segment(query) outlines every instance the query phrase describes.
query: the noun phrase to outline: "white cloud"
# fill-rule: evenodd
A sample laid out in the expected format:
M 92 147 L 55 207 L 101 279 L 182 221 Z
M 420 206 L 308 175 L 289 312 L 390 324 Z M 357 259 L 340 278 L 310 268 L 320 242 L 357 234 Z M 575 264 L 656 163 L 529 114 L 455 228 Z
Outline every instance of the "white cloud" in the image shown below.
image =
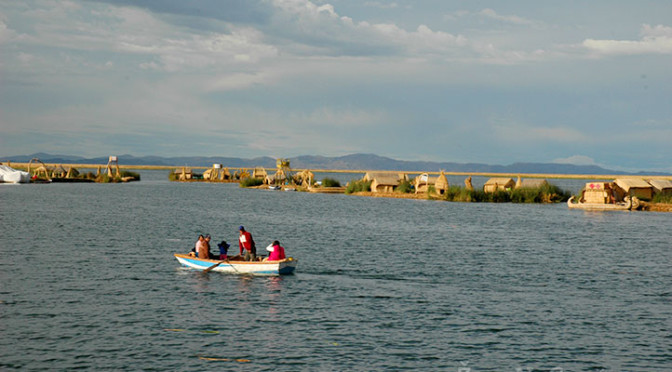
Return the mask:
M 3 44 L 7 42 L 16 37 L 16 32 L 8 27 L 6 23 L 1 19 L 0 20 L 0 44 Z
M 382 9 L 393 9 L 398 7 L 398 4 L 395 2 L 391 2 L 371 1 L 367 1 L 363 4 L 366 6 L 374 7 Z
M 484 17 L 507 23 L 518 25 L 537 26 L 541 23 L 534 21 L 530 20 L 514 15 L 500 15 L 496 13 L 493 9 L 488 8 L 481 10 L 478 14 Z
M 226 74 L 220 74 L 210 82 L 206 84 L 206 90 L 211 92 L 220 91 L 224 91 L 241 90 L 253 86 L 257 84 L 268 83 L 271 81 L 269 74 L 263 73 L 252 73 L 248 74 L 238 73 L 228 75 Z
M 640 34 L 642 39 L 636 41 L 626 40 L 605 40 L 587 39 L 583 41 L 582 46 L 600 55 L 629 55 L 652 54 L 672 54 L 672 27 L 660 25 L 653 27 L 647 24 L 643 24 Z
M 571 127 L 544 127 L 539 125 L 517 122 L 504 119 L 494 119 L 492 127 L 498 138 L 514 143 L 571 143 L 584 142 L 588 139 L 585 134 Z
M 281 32 L 287 33 L 287 37 L 291 37 L 294 43 L 298 43 L 301 47 L 294 46 L 294 52 L 302 51 L 313 54 L 329 54 L 334 52 L 347 55 L 357 55 L 363 53 L 374 56 L 381 51 L 398 56 L 409 56 L 420 57 L 425 54 L 444 53 L 454 53 L 455 49 L 463 48 L 468 46 L 467 38 L 462 35 L 453 35 L 447 32 L 435 31 L 423 24 L 419 25 L 415 31 L 408 31 L 392 23 L 370 23 L 365 21 L 354 22 L 352 18 L 345 16 L 340 16 L 332 5 L 328 4 L 319 6 L 310 2 L 299 0 L 286 1 L 274 0 L 273 3 L 278 10 L 275 19 L 276 23 L 275 28 Z
M 562 164 L 585 165 L 597 165 L 594 159 L 588 156 L 582 155 L 575 155 L 565 158 L 559 158 L 552 161 L 554 163 Z

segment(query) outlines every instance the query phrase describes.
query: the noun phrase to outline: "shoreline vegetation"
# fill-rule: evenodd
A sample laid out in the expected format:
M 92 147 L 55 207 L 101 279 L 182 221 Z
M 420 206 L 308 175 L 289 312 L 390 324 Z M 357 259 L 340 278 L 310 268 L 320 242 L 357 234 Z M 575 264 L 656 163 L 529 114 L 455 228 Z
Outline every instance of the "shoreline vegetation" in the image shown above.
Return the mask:
M 661 179 L 672 180 L 672 175 L 665 176 L 657 175 L 640 175 L 598 174 L 564 174 L 542 173 L 519 173 L 475 172 L 451 172 L 445 171 L 444 174 L 448 176 L 468 176 L 501 177 L 513 177 L 522 176 L 528 178 L 570 179 L 612 179 L 620 177 L 634 177 L 652 179 Z M 120 169 L 137 170 L 167 170 L 172 171 L 185 167 L 177 165 L 173 166 L 149 165 L 119 165 Z M 355 174 L 364 174 L 372 170 L 354 170 L 332 169 L 292 169 L 293 172 L 310 171 L 316 173 Z M 44 163 L 48 166 L 54 166 L 73 167 L 87 169 L 95 169 L 105 164 L 84 164 L 70 163 L 66 164 Z M 442 172 L 437 171 L 433 172 L 417 171 L 394 171 L 376 170 L 373 172 L 396 172 L 410 174 L 418 174 L 427 173 L 430 175 L 437 175 Z M 207 166 L 187 166 L 187 168 L 204 171 L 211 168 Z M 256 168 L 250 167 L 229 167 L 232 169 L 239 169 L 245 171 L 252 171 Z M 29 163 L 11 162 L 11 166 L 22 166 L 27 167 Z M 276 168 L 263 168 L 267 171 L 274 171 Z
M 392 192 L 371 192 L 371 180 L 352 180 L 344 187 L 336 180 L 327 177 L 316 184 L 288 185 L 292 191 L 331 193 L 341 193 L 357 196 L 414 199 L 459 202 L 496 203 L 558 203 L 565 202 L 571 197 L 571 193 L 550 183 L 539 187 L 529 188 L 513 188 L 488 192 L 482 190 L 453 185 L 439 192 L 431 185 L 423 192 L 415 193 L 413 180 L 403 179 Z M 425 174 L 433 176 L 442 174 L 448 176 L 519 177 L 534 179 L 570 179 L 603 180 L 621 177 L 631 177 L 666 180 L 672 180 L 672 176 L 648 175 L 629 176 L 600 174 L 563 174 L 456 172 L 388 171 L 347 170 L 339 169 L 292 169 L 292 173 L 299 173 L 366 174 L 370 172 L 394 172 L 408 176 Z M 269 188 L 265 179 L 252 176 L 259 171 L 271 171 L 275 168 L 231 168 L 236 170 L 236 178 L 206 180 L 201 177 L 185 180 L 178 179 L 176 170 L 185 169 L 206 171 L 213 168 L 204 166 L 193 166 L 119 165 L 117 175 L 134 180 L 140 180 L 140 174 L 128 170 L 170 170 L 169 178 L 171 181 L 188 182 L 238 183 L 240 187 L 262 189 Z M 119 177 L 112 177 L 100 172 L 102 164 L 42 164 L 48 169 L 72 169 L 75 175 L 69 179 L 74 181 L 91 182 L 118 182 Z M 643 200 L 640 210 L 645 211 L 672 212 L 672 195 L 657 195 L 650 200 Z M 89 172 L 80 174 L 75 167 L 86 169 L 99 169 L 98 173 Z M 16 169 L 28 169 L 29 163 L 12 163 Z

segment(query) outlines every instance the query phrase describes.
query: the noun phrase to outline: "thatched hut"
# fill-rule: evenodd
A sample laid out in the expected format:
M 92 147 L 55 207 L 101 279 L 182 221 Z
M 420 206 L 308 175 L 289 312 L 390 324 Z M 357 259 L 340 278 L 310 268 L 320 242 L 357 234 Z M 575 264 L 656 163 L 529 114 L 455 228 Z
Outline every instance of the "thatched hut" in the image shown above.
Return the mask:
M 193 172 L 191 169 L 184 167 L 180 168 L 182 169 L 176 169 L 174 173 L 178 175 L 178 180 L 181 181 L 185 181 L 193 179 Z
M 443 171 L 442 170 L 440 174 L 437 178 L 434 185 L 436 192 L 440 195 L 441 195 L 445 194 L 449 187 L 449 183 Z
M 656 179 L 651 179 L 653 180 L 648 180 L 648 183 L 653 187 L 654 193 L 654 194 L 671 195 L 672 195 L 672 181 L 668 180 Z
M 387 172 L 381 171 L 383 172 L 366 172 L 362 180 L 365 181 L 372 181 L 376 178 L 395 178 L 399 181 L 408 181 L 408 177 L 407 174 L 400 172 Z
M 67 172 L 63 166 L 62 165 L 58 165 L 52 170 L 51 174 L 51 178 L 65 178 L 67 173 Z
M 639 178 L 619 178 L 614 181 L 615 185 L 621 190 L 624 195 L 636 196 L 637 198 L 642 199 L 650 200 L 653 196 L 653 187 L 643 179 Z
M 315 179 L 315 174 L 310 171 L 307 169 L 295 174 L 293 177 L 296 184 L 299 184 L 305 187 L 310 187 Z
M 287 179 L 287 177 L 285 173 L 286 172 L 281 169 L 271 176 L 267 176 L 264 180 L 264 183 L 270 185 L 279 185 L 284 184 Z
M 522 179 L 522 181 L 519 177 L 516 183 L 515 188 L 518 189 L 537 189 L 548 185 L 548 184 L 547 180 L 543 179 Z
M 254 178 L 258 178 L 264 180 L 266 179 L 268 175 L 264 167 L 255 167 L 253 171 L 252 176 Z
M 510 190 L 514 188 L 516 184 L 511 178 L 491 178 L 484 184 L 484 192 L 488 192 L 491 193 L 497 191 L 505 191 Z
M 371 191 L 375 193 L 390 193 L 394 191 L 400 182 L 398 175 L 394 174 L 382 175 L 384 174 L 379 174 L 374 177 L 371 182 Z

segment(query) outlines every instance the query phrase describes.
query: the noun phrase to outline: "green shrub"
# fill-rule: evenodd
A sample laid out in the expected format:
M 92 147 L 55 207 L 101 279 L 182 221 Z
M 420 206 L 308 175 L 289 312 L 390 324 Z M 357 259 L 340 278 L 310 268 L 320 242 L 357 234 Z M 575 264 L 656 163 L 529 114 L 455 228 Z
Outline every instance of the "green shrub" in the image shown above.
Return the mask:
M 413 186 L 410 181 L 409 181 L 403 180 L 405 181 L 401 181 L 397 188 L 394 190 L 400 193 L 411 193 L 413 190 Z
M 247 177 L 249 178 L 245 178 L 240 181 L 240 187 L 254 187 L 259 186 L 263 184 L 263 180 L 259 178 Z
M 371 191 L 371 181 L 355 180 L 351 180 L 347 185 L 345 193 L 349 194 L 357 192 L 367 192 Z
M 113 182 L 113 178 L 109 177 L 107 173 L 102 173 L 96 177 L 95 182 L 100 183 L 108 183 Z
M 514 203 L 540 203 L 542 200 L 542 195 L 540 189 L 532 188 L 523 188 L 521 189 L 515 189 L 511 191 L 510 197 L 510 201 Z
M 661 193 L 654 195 L 652 199 L 651 200 L 652 203 L 659 203 L 672 204 L 672 195 L 667 194 L 669 195 L 660 194 Z
M 139 173 L 128 171 L 123 171 L 122 170 L 121 175 L 122 178 L 127 177 L 133 177 L 134 180 L 140 181 L 141 177 Z
M 339 181 L 332 178 L 327 178 L 329 177 L 322 179 L 322 186 L 325 187 L 341 187 L 340 183 Z

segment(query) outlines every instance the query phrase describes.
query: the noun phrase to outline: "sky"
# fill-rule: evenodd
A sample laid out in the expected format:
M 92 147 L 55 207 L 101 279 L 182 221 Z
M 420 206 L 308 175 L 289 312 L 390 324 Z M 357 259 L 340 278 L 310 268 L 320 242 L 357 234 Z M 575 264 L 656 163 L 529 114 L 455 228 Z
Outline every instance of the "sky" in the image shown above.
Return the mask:
M 555 1 L 446 0 L 386 1 L 348 0 L 118 0 L 102 1 L 0 0 L 0 156 L 25 155 L 41 152 L 91 157 L 123 154 L 168 156 L 289 157 L 304 155 L 340 156 L 356 153 L 371 153 L 396 159 L 508 165 L 517 162 L 592 164 L 618 170 L 672 171 L 672 1 L 573 0 Z

